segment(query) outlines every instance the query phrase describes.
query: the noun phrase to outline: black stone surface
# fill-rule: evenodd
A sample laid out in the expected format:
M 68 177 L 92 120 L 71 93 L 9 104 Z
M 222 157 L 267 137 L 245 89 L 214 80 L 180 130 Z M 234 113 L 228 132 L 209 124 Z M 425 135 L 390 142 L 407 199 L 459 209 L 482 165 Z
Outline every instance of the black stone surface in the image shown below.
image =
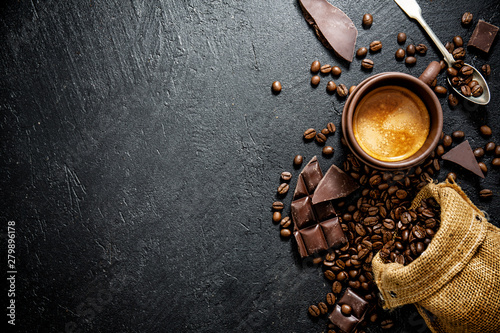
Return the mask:
M 297 1 L 187 1 L 75 1 L 9 0 L 0 4 L 0 185 L 2 196 L 0 206 L 3 290 L 3 321 L 7 322 L 7 221 L 15 221 L 15 283 L 16 325 L 8 331 L 31 332 L 325 332 L 326 317 L 315 321 L 307 316 L 308 305 L 322 301 L 330 288 L 320 269 L 299 260 L 293 241 L 279 239 L 279 227 L 271 222 L 270 204 L 274 201 L 281 171 L 299 172 L 291 166 L 294 154 L 303 154 L 306 161 L 318 154 L 324 173 L 332 162 L 341 165 L 346 153 L 340 143 L 341 132 L 326 141 L 336 149 L 333 158 L 321 157 L 321 146 L 301 140 L 303 131 L 310 127 L 321 129 L 331 120 L 339 127 L 343 101 L 325 93 L 326 76 L 316 89 L 311 86 L 309 67 L 313 60 L 340 66 L 344 72 L 335 82 L 352 86 L 373 74 L 397 70 L 419 76 L 429 62 L 440 58 L 426 33 L 391 1 L 331 1 L 352 18 L 359 31 L 357 47 L 366 46 L 375 39 L 383 42 L 382 52 L 368 55 L 376 64 L 371 72 L 362 71 L 357 58 L 349 66 L 324 48 L 304 19 Z M 493 130 L 492 140 L 500 144 L 500 51 L 497 39 L 487 57 L 469 50 L 466 61 L 478 67 L 490 62 L 493 72 L 488 80 L 493 100 L 486 108 L 462 104 L 452 111 L 441 97 L 445 115 L 444 131 L 464 130 L 473 149 L 490 141 L 480 136 L 479 127 L 487 123 Z M 499 1 L 419 1 L 424 17 L 444 43 L 461 34 L 467 42 L 479 18 L 500 26 Z M 500 211 L 499 170 L 491 167 L 491 157 L 483 158 L 490 169 L 484 181 L 446 162 L 438 178 L 442 181 L 449 170 L 457 172 L 461 186 L 497 226 Z M 426 57 L 417 56 L 417 66 L 409 68 L 394 59 L 397 32 L 406 31 L 409 43 L 429 45 Z M 423 322 L 411 306 L 390 314 L 398 324 L 391 332 L 426 332 Z M 495 193 L 491 201 L 479 201 L 478 191 L 488 187 Z M 466 28 L 459 21 L 465 10 L 474 14 L 474 23 Z M 360 24 L 364 13 L 372 13 L 375 21 L 369 30 Z M 271 93 L 271 82 L 280 80 L 284 88 L 278 96 Z M 367 332 L 381 332 L 381 328 L 369 326 Z M 283 200 L 289 204 L 295 182 L 290 193 Z

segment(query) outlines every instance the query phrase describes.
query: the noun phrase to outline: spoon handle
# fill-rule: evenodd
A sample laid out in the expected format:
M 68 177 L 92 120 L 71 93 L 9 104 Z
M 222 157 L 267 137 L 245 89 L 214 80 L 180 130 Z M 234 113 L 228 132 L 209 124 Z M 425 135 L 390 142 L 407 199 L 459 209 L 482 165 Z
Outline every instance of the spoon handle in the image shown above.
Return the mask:
M 449 67 L 456 63 L 453 57 L 444 46 L 439 39 L 435 34 L 427 23 L 426 23 L 421 14 L 421 8 L 415 0 L 394 0 L 403 11 L 411 18 L 415 19 L 419 23 L 429 36 L 442 54 Z

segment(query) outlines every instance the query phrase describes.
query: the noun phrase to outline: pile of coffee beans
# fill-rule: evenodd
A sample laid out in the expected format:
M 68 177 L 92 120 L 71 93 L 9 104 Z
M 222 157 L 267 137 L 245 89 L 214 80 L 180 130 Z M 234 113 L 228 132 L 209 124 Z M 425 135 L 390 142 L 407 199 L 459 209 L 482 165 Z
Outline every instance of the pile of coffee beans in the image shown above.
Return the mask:
M 420 205 L 414 210 L 401 210 L 397 212 L 398 222 L 395 227 L 395 238 L 386 243 L 380 251 L 380 257 L 386 262 L 398 263 L 402 265 L 408 265 L 424 252 L 439 228 L 440 222 L 440 207 L 434 198 L 429 198 L 421 201 Z

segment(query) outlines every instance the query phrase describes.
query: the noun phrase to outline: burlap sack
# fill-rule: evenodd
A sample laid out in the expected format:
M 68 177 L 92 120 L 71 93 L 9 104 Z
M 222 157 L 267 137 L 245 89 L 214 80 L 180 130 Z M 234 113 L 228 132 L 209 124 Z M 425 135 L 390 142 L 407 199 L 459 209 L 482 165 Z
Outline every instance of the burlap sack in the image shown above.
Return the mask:
M 452 333 L 465 332 L 500 332 L 500 229 L 489 223 L 482 212 L 475 207 L 458 185 L 446 182 L 439 184 L 429 184 L 421 190 L 412 203 L 414 209 L 423 198 L 434 197 L 441 207 L 441 225 L 429 246 L 416 260 L 406 266 L 395 263 L 384 264 L 378 253 L 372 262 L 374 276 L 384 302 L 384 307 L 390 309 L 407 304 L 414 303 L 432 331 Z

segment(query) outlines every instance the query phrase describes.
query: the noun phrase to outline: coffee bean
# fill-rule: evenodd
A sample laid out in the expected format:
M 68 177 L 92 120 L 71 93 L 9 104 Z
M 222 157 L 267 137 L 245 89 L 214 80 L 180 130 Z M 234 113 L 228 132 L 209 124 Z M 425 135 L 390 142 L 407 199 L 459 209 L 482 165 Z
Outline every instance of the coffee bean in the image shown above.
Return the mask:
M 291 223 L 292 222 L 290 217 L 289 216 L 285 216 L 287 217 L 282 218 L 280 222 L 280 226 L 283 228 L 287 228 L 290 227 Z
M 500 166 L 500 158 L 497 157 L 493 159 L 491 163 L 492 163 L 492 165 L 496 167 L 499 166 Z
M 491 66 L 488 64 L 486 64 L 481 67 L 481 72 L 482 72 L 484 76 L 489 76 L 491 73 Z
M 329 130 L 327 128 L 323 128 L 320 132 L 324 135 L 326 136 L 330 134 Z
M 500 145 L 497 145 L 495 148 L 495 152 L 494 150 L 495 156 L 500 156 Z
M 487 173 L 488 170 L 486 164 L 483 162 L 479 162 L 478 164 L 483 173 Z
M 363 26 L 368 27 L 370 27 L 372 25 L 373 21 L 373 17 L 372 15 L 367 13 L 366 15 L 365 13 L 362 19 L 362 22 Z
M 447 64 L 444 60 L 440 60 L 439 64 L 440 62 L 441 71 L 442 71 L 447 68 Z
M 446 71 L 447 71 L 448 76 L 453 77 L 457 76 L 458 75 L 458 71 L 457 69 L 453 67 L 449 67 Z
M 334 81 L 328 81 L 326 88 L 327 92 L 332 93 L 336 91 L 337 87 Z
M 477 158 L 482 158 L 484 156 L 485 152 L 483 148 L 480 147 L 473 150 L 474 157 L 475 156 Z
M 344 271 L 342 271 L 338 273 L 336 277 L 336 280 L 341 282 L 347 279 L 348 277 L 347 273 Z
M 473 97 L 478 97 L 482 95 L 483 93 L 483 88 L 478 84 L 474 85 L 473 85 L 471 89 L 471 93 Z
M 291 231 L 289 229 L 283 228 L 285 229 L 281 229 L 280 232 L 281 237 L 286 238 L 290 237 L 291 235 Z
M 318 307 L 320 311 L 321 315 L 323 315 L 327 313 L 328 311 L 328 306 L 323 302 L 319 302 L 318 305 Z
M 453 42 L 455 46 L 456 47 L 462 47 L 463 45 L 463 40 L 461 36 L 456 36 L 453 38 Z
M 454 59 L 463 59 L 465 56 L 465 49 L 463 47 L 459 47 L 459 48 L 454 49 L 452 53 Z
M 316 305 L 311 305 L 308 309 L 309 314 L 313 317 L 318 317 L 321 313 L 319 309 Z
M 341 68 L 337 66 L 333 66 L 331 70 L 332 75 L 336 76 L 340 76 L 342 72 Z
M 395 54 L 395 58 L 398 60 L 403 60 L 405 56 L 405 52 L 403 48 L 399 48 L 396 52 Z
M 282 216 L 280 212 L 279 211 L 275 211 L 273 214 L 272 218 L 273 222 L 276 222 L 277 223 L 281 221 L 281 216 Z
M 476 80 L 471 80 L 468 84 L 468 85 L 471 89 L 475 86 L 479 84 L 480 83 Z
M 395 326 L 394 325 L 393 321 L 389 319 L 385 319 L 387 320 L 383 320 L 380 324 L 381 328 L 386 329 L 390 329 Z
M 319 61 L 315 60 L 316 61 L 313 61 L 311 65 L 311 69 L 310 69 L 312 73 L 318 73 L 320 71 L 321 65 Z
M 492 131 L 490 127 L 486 125 L 484 125 L 480 127 L 480 131 L 482 135 L 488 137 L 492 135 Z
M 466 65 L 460 68 L 459 74 L 464 77 L 468 76 L 473 74 L 473 68 L 470 66 Z
M 337 87 L 337 95 L 340 97 L 346 97 L 348 94 L 348 88 L 343 84 L 339 84 Z M 366 60 L 365 58 L 363 61 Z
M 282 90 L 282 86 L 280 82 L 278 81 L 274 81 L 272 84 L 272 90 L 274 93 L 278 93 Z
M 280 211 L 284 209 L 284 205 L 283 202 L 279 201 L 274 201 L 276 202 L 273 202 L 272 206 L 272 210 L 276 211 Z
M 466 12 L 462 15 L 461 20 L 461 21 L 463 25 L 467 25 L 471 24 L 471 23 L 473 19 L 473 14 L 469 12 Z
M 325 146 L 324 148 L 323 146 L 322 152 L 324 155 L 331 156 L 334 152 L 334 151 L 333 147 L 329 146 Z
M 450 78 L 451 84 L 455 87 L 457 87 L 463 83 L 459 77 L 457 76 Z
M 448 97 L 448 102 L 450 106 L 451 107 L 455 107 L 457 106 L 459 102 L 457 98 L 454 94 L 450 93 Z
M 328 64 L 324 65 L 323 64 L 320 68 L 320 72 L 323 74 L 327 74 L 331 72 L 331 70 L 332 66 Z
M 416 52 L 416 48 L 414 44 L 409 44 L 406 49 L 406 52 L 407 56 L 414 56 Z
M 316 130 L 312 128 L 307 129 L 304 133 L 303 136 L 306 140 L 310 140 L 313 139 L 316 135 Z
M 311 85 L 316 86 L 319 84 L 321 79 L 320 76 L 316 75 L 315 75 L 311 77 Z
M 495 151 L 497 147 L 495 143 L 493 142 L 488 142 L 485 146 L 485 148 L 484 149 L 487 154 L 493 154 Z
M 381 50 L 382 48 L 382 42 L 377 40 L 378 41 L 374 41 L 369 44 L 369 48 L 371 52 L 377 52 Z
M 327 138 L 323 133 L 320 132 L 316 134 L 315 138 L 317 143 L 322 144 L 324 144 L 326 142 Z
M 454 44 L 450 42 L 447 42 L 445 45 L 445 47 L 450 54 L 453 52 L 454 48 Z
M 406 41 L 407 37 L 405 33 L 404 32 L 400 32 L 399 34 L 398 32 L 397 38 L 397 42 L 400 44 L 404 44 Z
M 334 293 L 332 292 L 333 293 L 328 293 L 326 297 L 327 303 L 330 305 L 335 305 L 336 299 L 336 297 Z
M 289 184 L 287 183 L 281 183 L 277 190 L 278 194 L 283 195 L 284 195 L 288 192 L 289 188 Z
M 297 155 L 294 157 L 293 164 L 297 167 L 299 167 L 303 162 L 303 157 L 301 155 Z
M 327 124 L 327 128 L 329 131 L 329 133 L 333 135 L 336 131 L 336 127 L 334 123 L 330 122 Z
M 373 60 L 369 59 L 363 59 L 361 63 L 361 67 L 364 69 L 372 69 L 374 65 L 374 64 Z
M 352 85 L 354 86 L 349 87 L 348 93 L 351 94 L 352 94 L 354 90 L 355 90 L 357 86 L 356 85 Z
M 356 51 L 356 55 L 358 58 L 362 58 L 366 56 L 368 52 L 368 49 L 365 47 L 361 47 Z
M 333 294 L 338 295 L 342 290 L 342 286 L 341 282 L 337 281 L 334 281 L 332 285 L 332 293 L 335 293 Z
M 350 316 L 352 312 L 352 307 L 347 304 L 343 304 L 341 307 L 341 312 L 346 316 Z
M 472 92 L 470 87 L 466 85 L 464 85 L 460 87 L 460 90 L 463 96 L 468 97 L 470 97 L 472 93 Z
M 407 56 L 405 60 L 405 64 L 409 66 L 412 66 L 416 64 L 417 60 L 414 56 Z
M 447 89 L 445 87 L 441 86 L 436 86 L 434 89 L 435 93 L 441 95 L 445 95 L 447 93 Z
M 288 181 L 292 178 L 292 174 L 289 172 L 286 171 L 282 172 L 280 176 L 282 180 L 286 182 L 287 181 Z
M 421 55 L 425 55 L 427 51 L 427 46 L 424 44 L 418 44 L 415 48 L 417 53 Z
M 489 189 L 484 189 L 479 192 L 479 194 L 480 198 L 484 198 L 483 199 L 492 197 L 493 196 L 493 192 Z

